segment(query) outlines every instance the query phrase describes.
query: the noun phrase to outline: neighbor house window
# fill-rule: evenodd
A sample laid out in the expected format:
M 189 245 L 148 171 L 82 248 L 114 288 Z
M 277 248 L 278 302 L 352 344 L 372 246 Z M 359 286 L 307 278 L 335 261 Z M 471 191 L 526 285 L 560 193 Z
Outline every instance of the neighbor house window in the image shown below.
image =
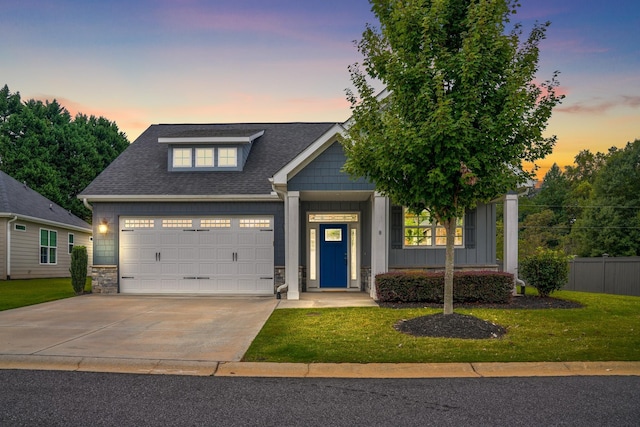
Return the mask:
M 191 158 L 192 154 L 192 148 L 173 148 L 173 167 L 192 167 L 192 162 Z
M 237 148 L 218 148 L 218 167 L 237 167 Z
M 214 150 L 211 148 L 196 148 L 196 160 L 195 167 L 214 167 Z
M 404 215 L 403 229 L 404 233 L 404 243 L 405 247 L 442 247 L 446 246 L 446 232 L 445 228 L 432 218 L 428 211 L 424 210 L 417 215 L 404 208 Z M 454 245 L 462 247 L 463 243 L 463 231 L 464 227 L 462 218 L 458 218 L 456 222 Z
M 20 224 L 15 224 L 14 228 L 15 228 L 16 231 L 26 231 L 26 225 Z
M 69 233 L 68 236 L 68 253 L 71 254 L 74 246 L 74 235 L 71 233 Z
M 57 264 L 57 232 L 53 230 L 40 229 L 40 264 Z

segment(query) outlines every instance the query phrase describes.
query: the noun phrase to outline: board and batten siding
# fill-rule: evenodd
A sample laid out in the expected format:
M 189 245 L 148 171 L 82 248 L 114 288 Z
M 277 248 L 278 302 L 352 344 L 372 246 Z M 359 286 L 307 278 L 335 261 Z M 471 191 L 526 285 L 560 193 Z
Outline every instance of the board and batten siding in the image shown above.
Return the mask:
M 90 234 L 55 226 L 38 224 L 34 222 L 17 220 L 11 224 L 11 279 L 49 278 L 62 277 L 71 277 L 69 272 L 71 257 L 68 250 L 68 234 L 74 234 L 74 246 L 83 246 L 87 248 L 89 258 L 88 273 L 89 274 L 92 255 L 92 243 Z M 52 230 L 57 232 L 57 262 L 53 264 L 40 264 L 40 229 Z M 26 231 L 15 230 L 15 224 L 26 226 Z M 3 258 L 6 265 L 6 252 Z
M 456 248 L 454 265 L 458 268 L 479 268 L 496 269 L 496 218 L 495 203 L 486 205 L 480 205 L 475 209 L 466 213 L 464 220 L 464 248 Z M 391 206 L 390 230 L 389 269 L 443 269 L 445 264 L 445 248 L 404 248 L 403 243 L 403 211 L 401 206 Z

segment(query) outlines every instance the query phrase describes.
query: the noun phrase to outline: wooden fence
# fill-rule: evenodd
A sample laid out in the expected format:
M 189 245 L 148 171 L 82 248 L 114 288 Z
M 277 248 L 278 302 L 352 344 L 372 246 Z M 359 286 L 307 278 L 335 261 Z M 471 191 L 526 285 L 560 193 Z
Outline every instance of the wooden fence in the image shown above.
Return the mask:
M 570 263 L 570 271 L 569 282 L 563 289 L 568 290 L 635 296 L 640 296 L 640 257 L 602 257 L 598 258 L 575 258 Z

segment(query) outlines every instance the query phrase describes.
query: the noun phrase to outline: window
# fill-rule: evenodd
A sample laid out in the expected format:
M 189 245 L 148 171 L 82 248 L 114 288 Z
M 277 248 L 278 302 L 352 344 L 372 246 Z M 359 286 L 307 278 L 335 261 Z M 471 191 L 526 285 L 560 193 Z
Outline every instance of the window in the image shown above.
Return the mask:
M 15 230 L 18 231 L 26 231 L 26 225 L 20 224 L 15 224 L 14 227 Z
M 239 163 L 238 154 L 238 147 L 208 147 L 175 147 L 171 148 L 171 168 L 183 170 L 187 169 L 209 171 L 219 168 L 237 168 Z
M 71 254 L 74 246 L 74 235 L 71 233 L 69 233 L 68 236 L 68 253 Z
M 173 148 L 173 167 L 192 167 L 192 163 L 191 159 L 192 153 L 192 148 Z
M 125 219 L 124 222 L 124 228 L 154 228 L 154 220 L 152 219 Z
M 196 162 L 195 167 L 213 167 L 214 163 L 213 148 L 196 148 Z
M 231 219 L 202 219 L 200 222 L 200 226 L 202 227 L 219 228 L 230 228 L 231 226 Z
M 165 228 L 191 228 L 192 226 L 193 221 L 190 219 L 163 219 L 162 222 L 162 227 Z
M 218 167 L 237 167 L 237 148 L 218 148 Z
M 404 215 L 403 229 L 404 233 L 404 247 L 442 247 L 446 246 L 446 231 L 444 227 L 431 218 L 431 215 L 425 210 L 417 215 L 404 208 Z M 459 247 L 463 246 L 463 218 L 458 218 L 456 223 L 454 244 Z
M 317 280 L 317 262 L 316 258 L 317 256 L 316 229 L 310 229 L 310 253 L 309 280 Z
M 240 228 L 266 228 L 270 227 L 271 223 L 272 222 L 268 219 L 240 219 L 239 224 Z
M 52 230 L 40 229 L 40 264 L 57 264 L 57 232 Z

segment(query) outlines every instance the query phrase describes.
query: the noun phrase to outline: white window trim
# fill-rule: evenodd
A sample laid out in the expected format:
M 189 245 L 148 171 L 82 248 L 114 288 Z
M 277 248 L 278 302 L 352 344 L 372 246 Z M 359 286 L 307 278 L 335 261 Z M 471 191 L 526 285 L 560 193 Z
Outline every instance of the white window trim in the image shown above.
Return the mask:
M 17 231 L 22 232 L 26 232 L 27 230 L 27 226 L 24 224 L 16 224 L 18 223 L 14 224 L 14 230 Z M 22 228 L 17 228 L 19 227 L 24 227 Z
M 68 253 L 71 254 L 73 249 L 74 246 L 75 248 L 75 237 L 73 233 L 68 233 Z M 71 241 L 73 238 L 73 242 Z

